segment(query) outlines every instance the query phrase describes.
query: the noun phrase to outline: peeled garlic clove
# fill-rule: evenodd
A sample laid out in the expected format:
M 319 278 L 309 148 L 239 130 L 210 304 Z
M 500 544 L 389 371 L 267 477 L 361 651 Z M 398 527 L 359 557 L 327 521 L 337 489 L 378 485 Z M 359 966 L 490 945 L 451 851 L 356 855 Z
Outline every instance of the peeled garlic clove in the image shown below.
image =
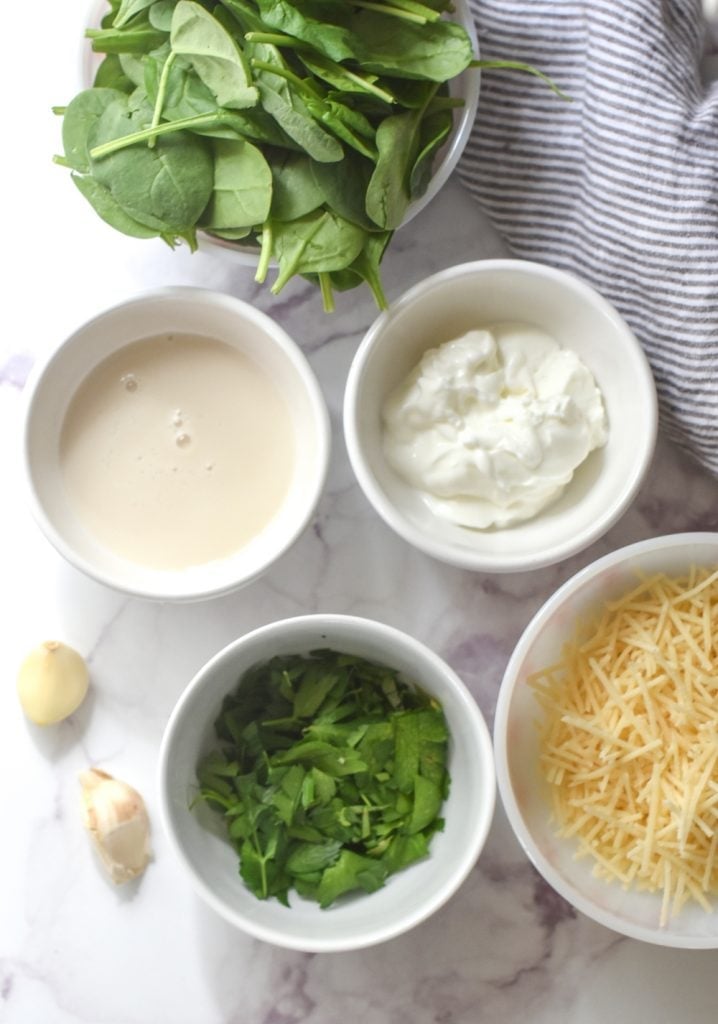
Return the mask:
M 88 670 L 84 660 L 79 653 L 62 642 L 51 640 L 43 643 L 30 653 L 20 667 L 17 680 L 17 690 L 21 705 L 27 717 L 39 725 L 54 724 L 66 718 L 78 708 L 87 693 L 89 682 Z
M 84 822 L 104 866 L 113 882 L 120 884 L 141 875 L 151 858 L 149 835 L 149 820 L 143 799 L 134 788 L 99 769 L 93 768 L 80 773 L 79 780 L 82 787 Z

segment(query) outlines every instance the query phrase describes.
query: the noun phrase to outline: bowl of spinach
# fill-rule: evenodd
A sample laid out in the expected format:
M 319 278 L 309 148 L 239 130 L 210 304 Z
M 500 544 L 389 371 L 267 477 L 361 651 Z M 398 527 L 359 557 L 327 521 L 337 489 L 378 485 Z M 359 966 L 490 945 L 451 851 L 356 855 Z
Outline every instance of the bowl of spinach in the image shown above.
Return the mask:
M 495 784 L 491 742 L 483 717 L 468 689 L 441 658 L 409 635 L 378 622 L 352 616 L 315 614 L 271 623 L 235 641 L 213 658 L 189 684 L 169 719 L 160 751 L 161 816 L 170 842 L 197 891 L 224 918 L 255 937 L 280 946 L 308 951 L 336 951 L 365 947 L 391 938 L 423 922 L 455 893 L 479 857 L 493 817 Z
M 478 43 L 466 0 L 404 0 L 300 0 L 109 0 L 95 25 L 85 31 L 94 55 L 91 83 L 57 112 L 62 116 L 63 154 L 55 158 L 104 222 L 133 238 L 161 238 L 170 245 L 218 244 L 254 263 L 259 283 L 273 275 L 271 290 L 276 294 L 297 274 L 317 283 L 327 310 L 333 309 L 333 292 L 367 283 L 381 309 L 386 306 L 379 266 L 394 231 L 418 213 L 438 192 L 458 162 L 475 117 L 479 91 Z

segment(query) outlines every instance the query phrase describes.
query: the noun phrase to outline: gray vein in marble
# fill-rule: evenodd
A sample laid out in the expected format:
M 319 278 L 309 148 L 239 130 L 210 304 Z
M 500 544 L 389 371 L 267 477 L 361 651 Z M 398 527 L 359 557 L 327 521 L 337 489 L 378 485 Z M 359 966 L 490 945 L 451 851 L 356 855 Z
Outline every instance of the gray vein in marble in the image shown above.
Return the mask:
M 14 983 L 14 975 L 11 970 L 7 970 L 3 967 L 0 967 L 0 975 L 1 979 L 0 984 L 0 998 L 6 1003 L 11 996 Z
M 309 979 L 308 967 L 311 954 L 305 954 L 298 963 L 287 964 L 280 973 L 279 982 L 285 990 L 276 1004 L 272 1006 L 262 1020 L 262 1024 L 300 1024 L 307 1019 L 316 1006 L 316 1002 L 307 994 L 306 990 Z M 236 1024 L 243 1024 L 240 1020 Z
M 578 914 L 575 909 L 544 881 L 542 877 L 534 872 L 534 904 L 537 910 L 539 922 L 550 933 L 566 920 L 574 920 Z
M 484 713 L 489 729 L 492 725 L 496 690 L 503 667 L 511 653 L 511 642 L 504 637 L 478 630 L 479 623 L 477 623 L 477 632 L 467 636 L 462 635 L 443 649 L 443 656 L 473 693 Z

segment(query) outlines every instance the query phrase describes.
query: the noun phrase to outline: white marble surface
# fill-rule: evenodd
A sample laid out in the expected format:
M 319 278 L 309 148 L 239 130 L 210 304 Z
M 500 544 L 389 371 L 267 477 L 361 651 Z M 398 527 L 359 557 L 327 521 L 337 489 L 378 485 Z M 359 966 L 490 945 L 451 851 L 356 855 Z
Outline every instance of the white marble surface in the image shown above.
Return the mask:
M 376 313 L 367 294 L 346 293 L 328 318 L 311 286 L 294 283 L 275 301 L 254 285 L 251 272 L 216 254 L 171 253 L 159 242 L 132 242 L 103 227 L 50 158 L 59 147 L 58 124 L 49 107 L 66 102 L 77 88 L 76 57 L 83 12 L 46 0 L 33 6 L 8 8 L 3 62 L 5 163 L 3 328 L 0 355 L 0 447 L 3 486 L 1 544 L 3 614 L 0 703 L 0 1021 L 17 1024 L 401 1024 L 511 1024 L 531 1017 L 535 1024 L 650 1021 L 654 1024 L 702 1024 L 716 1019 L 718 953 L 676 952 L 623 939 L 577 915 L 540 881 L 512 837 L 499 808 L 485 853 L 457 896 L 421 928 L 376 949 L 337 955 L 302 955 L 255 942 L 224 923 L 193 895 L 158 828 L 155 777 L 158 743 L 171 706 L 196 669 L 221 646 L 253 626 L 296 613 L 318 610 L 358 613 L 396 624 L 432 645 L 462 674 L 490 722 L 506 658 L 526 622 L 548 594 L 582 564 L 619 545 L 661 532 L 718 528 L 718 486 L 679 452 L 660 442 L 650 479 L 632 509 L 606 537 L 570 562 L 532 574 L 492 577 L 448 568 L 410 549 L 377 519 L 352 478 L 341 437 L 340 410 L 344 378 L 358 340 Z M 78 575 L 49 547 L 28 515 L 20 470 L 20 436 L 24 382 L 31 365 L 86 317 L 141 290 L 166 283 L 202 284 L 250 299 L 274 315 L 307 351 L 328 399 L 334 427 L 334 449 L 326 492 L 312 527 L 266 578 L 235 595 L 196 606 L 165 606 L 124 598 Z M 102 876 L 80 823 L 78 772 L 92 763 L 125 778 L 145 793 L 154 824 L 154 859 L 140 883 L 116 891 Z M 424 275 L 456 262 L 502 253 L 499 242 L 455 182 L 415 222 L 397 236 L 384 265 L 388 296 L 394 298 Z M 71 721 L 43 731 L 28 726 L 16 700 L 14 678 L 27 649 L 54 635 L 84 652 L 92 670 L 92 694 Z

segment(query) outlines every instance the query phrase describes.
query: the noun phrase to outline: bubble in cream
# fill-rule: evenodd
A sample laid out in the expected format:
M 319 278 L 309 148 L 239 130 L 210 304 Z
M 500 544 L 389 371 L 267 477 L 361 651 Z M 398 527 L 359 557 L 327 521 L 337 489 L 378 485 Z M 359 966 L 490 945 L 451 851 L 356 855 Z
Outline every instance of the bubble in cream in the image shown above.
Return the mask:
M 120 382 L 128 392 L 133 392 L 138 389 L 139 383 L 135 375 L 131 373 L 121 375 Z
M 185 448 L 189 446 L 191 442 L 191 436 L 185 432 L 181 432 L 176 435 L 175 440 L 176 445 L 181 448 Z

